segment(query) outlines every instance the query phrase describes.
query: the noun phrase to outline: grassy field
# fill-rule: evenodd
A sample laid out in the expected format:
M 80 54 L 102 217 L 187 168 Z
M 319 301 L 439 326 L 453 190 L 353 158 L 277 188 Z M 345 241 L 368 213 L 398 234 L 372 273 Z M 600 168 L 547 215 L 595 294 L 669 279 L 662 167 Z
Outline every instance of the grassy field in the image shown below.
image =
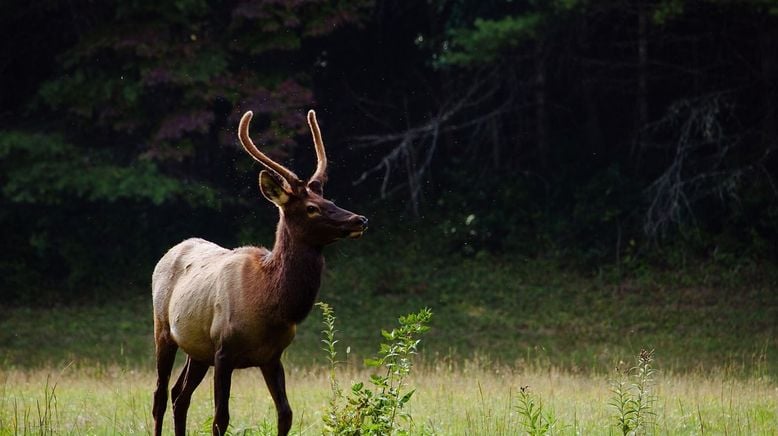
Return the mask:
M 729 269 L 711 263 L 666 270 L 617 274 L 612 269 L 587 274 L 551 261 L 489 256 L 447 257 L 425 255 L 412 247 L 402 254 L 376 250 L 372 254 L 347 248 L 332 250 L 320 297 L 335 307 L 341 347 L 351 347 L 343 381 L 368 378 L 359 362 L 376 351 L 381 329 L 394 327 L 397 316 L 428 306 L 435 312 L 431 330 L 424 338 L 418 369 L 410 381 L 419 389 L 411 404 L 416 433 L 429 430 L 439 434 L 518 434 L 521 417 L 516 411 L 518 390 L 524 385 L 557 418 L 560 434 L 616 434 L 608 384 L 619 361 L 631 362 L 641 348 L 656 349 L 657 376 L 654 431 L 664 434 L 777 434 L 778 420 L 778 282 L 773 271 L 753 264 Z M 106 296 L 103 303 L 85 306 L 44 308 L 0 308 L 0 433 L 115 434 L 145 434 L 149 430 L 151 393 L 154 383 L 149 290 L 128 285 L 121 292 Z M 295 433 L 318 434 L 328 395 L 324 353 L 320 349 L 321 316 L 316 310 L 302 326 L 286 355 L 290 396 L 295 412 Z M 232 403 L 234 432 L 265 433 L 276 424 L 272 405 L 258 371 L 240 371 L 236 377 Z M 192 431 L 208 429 L 212 408 L 210 387 L 205 382 L 195 395 L 189 421 Z
M 374 353 L 379 330 L 394 325 L 397 316 L 429 306 L 436 314 L 425 342 L 424 359 L 479 359 L 501 364 L 528 363 L 603 374 L 617 361 L 636 354 L 641 348 L 656 349 L 660 366 L 674 372 L 720 370 L 743 376 L 778 376 L 778 272 L 753 267 L 731 271 L 704 264 L 682 269 L 618 276 L 612 273 L 584 274 L 553 262 L 506 257 L 446 258 L 424 255 L 413 249 L 392 259 L 394 253 L 371 254 L 346 250 L 332 250 L 319 299 L 330 303 L 337 313 L 342 344 L 348 344 L 359 359 Z M 150 290 L 129 285 L 119 294 L 107 289 L 103 304 L 46 308 L 0 308 L 0 366 L 8 368 L 62 367 L 72 361 L 75 366 L 118 365 L 144 369 L 153 368 L 153 350 Z M 287 356 L 292 362 L 305 366 L 320 363 L 319 331 L 320 315 L 316 311 L 298 329 L 298 335 Z
M 419 389 L 409 407 L 414 419 L 413 433 L 426 429 L 442 435 L 518 435 L 522 429 L 517 411 L 517 393 L 521 386 L 529 386 L 532 393 L 543 401 L 543 408 L 555 414 L 557 434 L 619 434 L 615 424 L 615 410 L 607 404 L 611 395 L 607 376 L 576 374 L 551 368 L 484 367 L 472 362 L 455 367 L 445 365 L 421 368 L 409 383 Z M 0 372 L 0 433 L 7 434 L 148 434 L 151 427 L 150 400 L 154 378 L 151 372 L 110 367 L 77 370 L 70 368 L 60 373 L 45 370 Z M 721 375 L 695 373 L 682 375 L 662 374 L 657 381 L 654 425 L 649 427 L 652 432 L 675 435 L 719 434 L 774 435 L 778 426 L 778 393 L 775 383 L 757 379 L 734 379 Z M 231 404 L 232 425 L 234 434 L 274 434 L 275 412 L 258 370 L 243 370 L 235 374 Z M 325 371 L 293 366 L 288 375 L 290 401 L 295 410 L 294 434 L 318 434 L 322 425 L 321 417 L 328 400 L 329 386 Z M 209 432 L 212 409 L 212 382 L 207 379 L 194 396 L 188 422 L 190 431 L 196 434 Z M 342 375 L 343 380 L 368 378 L 366 372 L 352 371 Z M 165 424 L 172 433 L 170 412 Z

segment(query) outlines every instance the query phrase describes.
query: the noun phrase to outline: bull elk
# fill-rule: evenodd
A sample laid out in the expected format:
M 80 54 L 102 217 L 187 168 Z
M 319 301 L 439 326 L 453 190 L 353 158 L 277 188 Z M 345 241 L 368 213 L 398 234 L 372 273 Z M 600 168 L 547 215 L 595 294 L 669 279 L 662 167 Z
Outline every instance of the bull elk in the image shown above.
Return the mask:
M 294 338 L 297 324 L 304 320 L 311 310 L 318 292 L 324 261 L 322 253 L 323 247 L 339 239 L 360 237 L 367 228 L 367 218 L 342 209 L 323 197 L 323 189 L 327 176 L 327 158 L 314 111 L 309 111 L 307 119 L 311 130 L 317 156 L 317 165 L 313 176 L 306 182 L 259 150 L 250 139 L 248 129 L 252 114 L 249 110 L 240 119 L 238 137 L 245 150 L 267 168 L 259 173 L 259 186 L 263 195 L 278 207 L 280 217 L 277 226 L 273 250 L 251 246 L 229 250 L 202 239 L 188 239 L 171 248 L 156 265 L 152 278 L 154 329 L 156 352 L 157 382 L 153 403 L 154 433 L 160 436 L 168 395 L 168 384 L 177 350 L 181 348 L 187 355 L 185 366 L 171 390 L 175 435 L 185 435 L 186 417 L 192 394 L 203 379 L 209 367 L 214 366 L 214 391 L 215 413 L 211 430 L 214 435 L 225 434 L 229 422 L 228 403 L 233 369 L 260 367 L 276 408 L 279 436 L 288 434 L 292 421 L 292 412 L 287 399 L 284 370 L 280 358 L 283 351 Z

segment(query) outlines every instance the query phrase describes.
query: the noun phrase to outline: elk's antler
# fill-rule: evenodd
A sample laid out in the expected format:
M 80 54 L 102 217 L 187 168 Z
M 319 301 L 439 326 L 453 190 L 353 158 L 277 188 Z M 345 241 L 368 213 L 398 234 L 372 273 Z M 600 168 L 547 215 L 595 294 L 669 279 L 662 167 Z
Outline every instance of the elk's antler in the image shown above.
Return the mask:
M 307 118 L 312 134 L 317 156 L 317 166 L 315 171 L 309 182 L 317 181 L 322 185 L 326 182 L 327 178 L 326 172 L 327 170 L 327 158 L 320 130 L 317 122 L 316 115 L 314 110 L 309 110 Z
M 242 117 L 239 124 L 238 134 L 240 142 L 246 151 L 255 159 L 282 177 L 291 187 L 302 182 L 293 172 L 282 165 L 274 161 L 258 149 L 250 138 L 248 128 L 253 115 L 252 111 L 247 111 Z

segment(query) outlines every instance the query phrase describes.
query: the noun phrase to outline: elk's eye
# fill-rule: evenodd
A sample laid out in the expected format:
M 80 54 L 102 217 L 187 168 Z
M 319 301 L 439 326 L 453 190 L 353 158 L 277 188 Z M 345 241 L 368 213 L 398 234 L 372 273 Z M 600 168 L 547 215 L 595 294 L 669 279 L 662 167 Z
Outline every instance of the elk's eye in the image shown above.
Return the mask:
M 318 208 L 315 206 L 310 205 L 306 207 L 306 210 L 309 215 L 318 214 L 319 212 Z

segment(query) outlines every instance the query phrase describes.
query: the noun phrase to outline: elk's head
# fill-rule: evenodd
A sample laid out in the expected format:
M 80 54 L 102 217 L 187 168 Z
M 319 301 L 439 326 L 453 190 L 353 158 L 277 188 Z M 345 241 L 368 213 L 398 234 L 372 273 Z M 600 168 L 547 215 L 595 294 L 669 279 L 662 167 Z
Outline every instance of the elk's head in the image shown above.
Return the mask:
M 317 168 L 307 182 L 299 178 L 290 170 L 269 158 L 255 146 L 249 135 L 248 126 L 253 115 L 251 111 L 246 112 L 240 120 L 238 136 L 243 147 L 251 156 L 268 168 L 260 172 L 259 183 L 262 194 L 279 208 L 282 218 L 292 234 L 309 244 L 316 246 L 322 246 L 343 238 L 359 238 L 367 228 L 368 219 L 341 208 L 323 197 L 323 188 L 327 178 L 327 157 L 315 113 L 312 109 L 307 118 L 312 134 L 317 156 Z

